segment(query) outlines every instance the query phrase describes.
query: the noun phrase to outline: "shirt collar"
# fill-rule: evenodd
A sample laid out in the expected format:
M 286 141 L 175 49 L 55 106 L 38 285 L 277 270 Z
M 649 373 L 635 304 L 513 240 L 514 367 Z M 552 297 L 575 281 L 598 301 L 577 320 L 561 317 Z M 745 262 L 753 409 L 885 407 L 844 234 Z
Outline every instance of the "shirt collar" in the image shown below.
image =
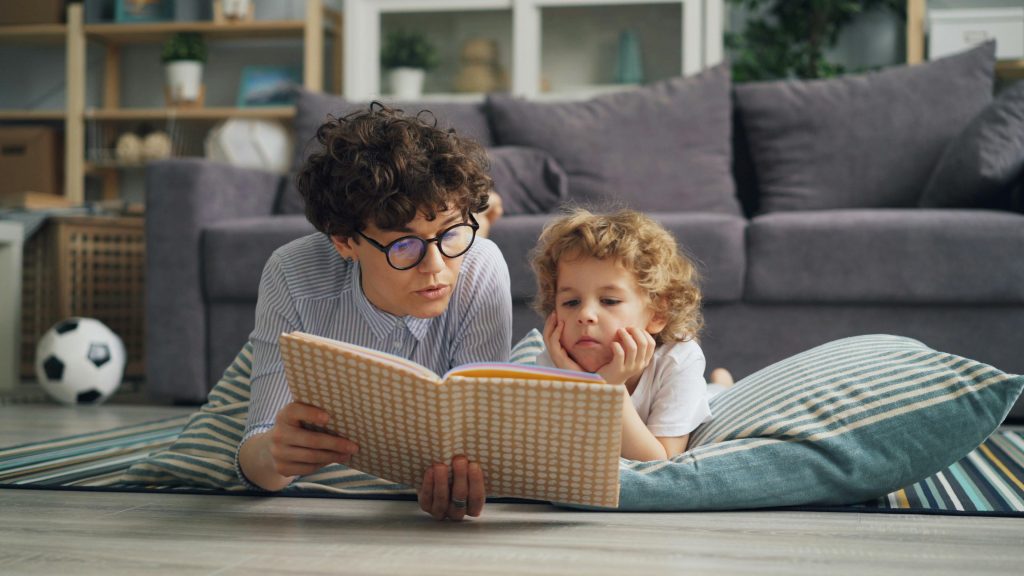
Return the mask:
M 377 339 L 383 341 L 390 337 L 397 324 L 402 323 L 418 341 L 422 341 L 425 337 L 433 320 L 432 318 L 418 318 L 410 315 L 399 317 L 379 309 L 370 302 L 363 291 L 361 285 L 361 269 L 358 262 L 353 260 L 350 291 L 355 307 L 366 322 Z

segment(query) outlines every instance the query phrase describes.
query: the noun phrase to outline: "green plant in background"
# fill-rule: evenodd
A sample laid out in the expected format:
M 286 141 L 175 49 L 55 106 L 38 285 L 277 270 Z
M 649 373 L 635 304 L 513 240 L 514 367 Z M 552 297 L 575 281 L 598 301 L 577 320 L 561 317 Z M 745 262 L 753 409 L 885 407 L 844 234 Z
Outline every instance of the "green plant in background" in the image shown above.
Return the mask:
M 808 79 L 833 77 L 845 72 L 844 66 L 829 61 L 824 53 L 835 46 L 843 28 L 861 14 L 877 8 L 887 9 L 905 17 L 905 0 L 727 0 L 730 4 L 747 9 L 752 15 L 741 33 L 726 33 L 725 46 L 732 51 L 732 69 L 735 82 L 792 78 Z
M 164 63 L 183 60 L 198 61 L 205 63 L 207 59 L 207 53 L 205 41 L 201 35 L 197 33 L 182 32 L 176 34 L 166 41 L 162 48 L 161 59 Z
M 381 54 L 381 64 L 384 69 L 391 69 L 401 67 L 418 68 L 426 70 L 431 70 L 437 67 L 439 61 L 436 49 L 421 32 L 397 30 L 388 34 L 383 46 Z

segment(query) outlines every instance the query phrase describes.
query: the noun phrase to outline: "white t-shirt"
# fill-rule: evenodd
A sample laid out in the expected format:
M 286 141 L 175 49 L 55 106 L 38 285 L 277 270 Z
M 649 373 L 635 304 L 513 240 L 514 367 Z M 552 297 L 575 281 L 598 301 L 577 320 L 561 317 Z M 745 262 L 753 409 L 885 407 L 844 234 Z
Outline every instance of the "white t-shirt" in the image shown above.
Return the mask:
M 703 376 L 706 364 L 705 358 L 699 345 L 693 340 L 662 345 L 657 348 L 650 363 L 643 373 L 631 397 L 632 403 L 641 419 L 654 436 L 671 437 L 687 435 L 702 423 L 710 419 L 711 413 L 708 403 L 708 388 Z M 537 365 L 555 367 L 549 355 L 545 349 L 536 358 Z

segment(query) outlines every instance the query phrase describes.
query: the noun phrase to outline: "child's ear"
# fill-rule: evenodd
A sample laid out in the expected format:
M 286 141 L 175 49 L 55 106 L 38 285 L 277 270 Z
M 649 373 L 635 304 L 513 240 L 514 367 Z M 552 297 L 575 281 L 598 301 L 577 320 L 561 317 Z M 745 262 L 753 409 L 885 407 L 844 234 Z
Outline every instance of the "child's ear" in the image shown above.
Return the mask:
M 667 319 L 662 315 L 655 315 L 648 323 L 646 327 L 647 332 L 653 335 L 660 333 L 667 325 Z
M 350 238 L 333 235 L 331 235 L 330 238 L 333 245 L 336 250 L 343 258 L 355 261 L 359 259 L 358 258 L 354 248 L 354 241 Z

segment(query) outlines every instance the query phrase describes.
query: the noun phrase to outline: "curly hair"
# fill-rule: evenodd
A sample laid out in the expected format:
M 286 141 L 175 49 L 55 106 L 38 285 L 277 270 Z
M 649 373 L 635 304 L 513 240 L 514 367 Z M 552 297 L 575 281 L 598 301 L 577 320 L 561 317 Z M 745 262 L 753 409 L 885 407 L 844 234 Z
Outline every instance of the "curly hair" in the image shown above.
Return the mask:
M 698 285 L 699 279 L 695 264 L 679 250 L 675 238 L 658 223 L 641 213 L 630 210 L 620 210 L 610 214 L 602 215 L 578 208 L 548 224 L 544 229 L 533 252 L 531 264 L 537 278 L 538 290 L 533 304 L 536 311 L 546 318 L 555 308 L 558 264 L 562 261 L 590 258 L 614 261 L 632 273 L 640 290 L 648 295 L 654 314 L 666 321 L 665 328 L 655 338 L 657 344 L 696 339 L 703 325 L 701 307 L 702 297 Z
M 456 209 L 464 216 L 486 210 L 488 194 L 492 186 L 486 154 L 481 146 L 471 139 L 457 135 L 453 129 L 441 130 L 433 114 L 425 109 L 415 116 L 408 116 L 401 110 L 374 101 L 368 108 L 340 118 L 331 117 L 317 129 L 316 142 L 320 145 L 309 157 L 296 177 L 296 186 L 304 201 L 306 217 L 317 230 L 328 235 L 353 238 L 371 222 L 383 230 L 400 229 L 422 212 L 428 220 L 434 220 L 439 212 Z

